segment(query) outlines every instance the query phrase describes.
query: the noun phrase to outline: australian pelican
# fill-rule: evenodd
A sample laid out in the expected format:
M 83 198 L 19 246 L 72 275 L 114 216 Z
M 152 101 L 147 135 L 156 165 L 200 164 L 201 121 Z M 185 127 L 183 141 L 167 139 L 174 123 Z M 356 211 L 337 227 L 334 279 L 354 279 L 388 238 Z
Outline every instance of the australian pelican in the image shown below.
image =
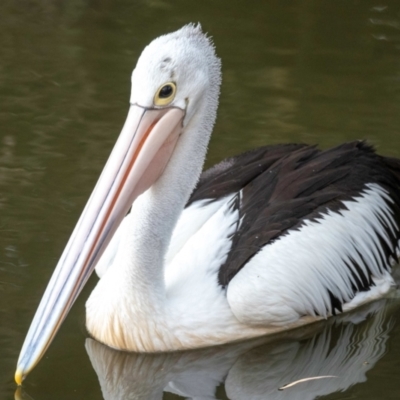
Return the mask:
M 225 160 L 201 174 L 208 144 L 216 116 L 221 78 L 220 62 L 210 39 L 196 25 L 188 25 L 175 32 L 158 38 L 145 48 L 132 74 L 132 90 L 128 116 L 119 138 L 54 272 L 27 335 L 17 366 L 16 379 L 18 384 L 42 357 L 83 286 L 95 267 L 100 280 L 86 303 L 86 323 L 88 332 L 97 340 L 113 348 L 138 352 L 161 352 L 205 347 L 258 336 L 294 327 L 334 315 L 386 294 L 394 286 L 390 268 L 397 260 L 400 231 L 400 160 L 378 156 L 365 142 L 347 143 L 326 151 L 302 144 L 267 146 Z

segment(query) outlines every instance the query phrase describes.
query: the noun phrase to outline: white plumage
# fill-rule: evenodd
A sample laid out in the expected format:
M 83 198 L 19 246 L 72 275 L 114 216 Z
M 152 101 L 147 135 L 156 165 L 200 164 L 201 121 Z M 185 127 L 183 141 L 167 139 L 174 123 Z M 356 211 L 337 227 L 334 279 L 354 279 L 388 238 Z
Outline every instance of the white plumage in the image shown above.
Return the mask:
M 327 289 L 336 297 L 343 300 L 343 310 L 349 310 L 366 302 L 384 296 L 395 284 L 389 272 L 375 261 L 381 257 L 370 253 L 379 251 L 380 246 L 377 232 L 389 242 L 388 236 L 382 229 L 379 218 L 385 219 L 392 229 L 398 229 L 391 213 L 383 199 L 390 200 L 383 189 L 372 183 L 359 197 L 345 203 L 347 209 L 338 213 L 330 211 L 318 221 L 305 221 L 304 226 L 281 237 L 273 243 L 264 247 L 232 280 L 227 291 L 227 299 L 234 314 L 243 324 L 282 325 L 291 323 L 306 315 L 318 315 L 327 319 L 332 313 Z M 352 257 L 361 267 L 363 263 L 356 249 L 364 249 L 363 255 L 373 276 L 374 285 L 369 291 L 360 292 L 354 297 L 350 286 L 354 281 L 353 273 L 357 275 L 357 271 L 350 267 Z

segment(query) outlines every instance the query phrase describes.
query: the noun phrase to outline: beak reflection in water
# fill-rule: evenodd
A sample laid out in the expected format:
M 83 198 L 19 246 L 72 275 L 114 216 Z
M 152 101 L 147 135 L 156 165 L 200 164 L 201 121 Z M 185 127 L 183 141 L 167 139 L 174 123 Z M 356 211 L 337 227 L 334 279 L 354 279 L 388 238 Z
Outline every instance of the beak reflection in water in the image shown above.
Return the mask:
M 132 104 L 123 129 L 95 188 L 76 226 L 48 285 L 29 330 L 19 357 L 15 379 L 20 386 L 24 378 L 34 367 L 44 354 L 80 292 L 84 286 L 101 256 L 122 220 L 137 197 L 146 190 L 160 177 L 172 154 L 182 129 L 184 111 L 174 107 L 159 109 L 149 109 Z

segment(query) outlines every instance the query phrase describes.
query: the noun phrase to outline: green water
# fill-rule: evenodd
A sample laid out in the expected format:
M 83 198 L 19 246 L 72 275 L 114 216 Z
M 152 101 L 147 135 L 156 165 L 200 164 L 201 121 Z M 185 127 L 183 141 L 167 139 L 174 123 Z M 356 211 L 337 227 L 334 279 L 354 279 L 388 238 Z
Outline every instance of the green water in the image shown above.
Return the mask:
M 396 1 L 307 0 L 301 1 L 264 1 L 68 0 L 1 0 L 0 9 L 0 399 L 13 399 L 15 388 L 13 375 L 20 348 L 45 286 L 123 124 L 127 111 L 130 87 L 130 73 L 143 47 L 156 36 L 177 29 L 186 23 L 200 21 L 213 38 L 223 63 L 223 83 L 219 114 L 207 161 L 208 166 L 229 155 L 267 143 L 296 142 L 318 143 L 323 148 L 354 139 L 367 139 L 383 154 L 400 157 L 400 3 Z M 81 296 L 43 360 L 26 380 L 24 398 L 45 399 L 93 399 L 162 398 L 163 388 L 182 395 L 167 393 L 164 398 L 173 399 L 196 396 L 195 384 L 220 399 L 304 399 L 313 395 L 331 399 L 400 399 L 400 309 L 379 303 L 365 322 L 336 322 L 279 342 L 224 350 L 217 349 L 191 356 L 142 359 L 132 356 L 118 362 L 121 356 L 104 351 L 103 369 L 120 377 L 119 393 L 105 387 L 101 368 L 94 369 L 96 352 L 85 351 L 84 302 L 95 282 L 94 277 Z M 335 369 L 330 363 L 342 366 L 329 381 L 307 382 L 279 392 L 277 387 L 311 375 L 329 375 Z

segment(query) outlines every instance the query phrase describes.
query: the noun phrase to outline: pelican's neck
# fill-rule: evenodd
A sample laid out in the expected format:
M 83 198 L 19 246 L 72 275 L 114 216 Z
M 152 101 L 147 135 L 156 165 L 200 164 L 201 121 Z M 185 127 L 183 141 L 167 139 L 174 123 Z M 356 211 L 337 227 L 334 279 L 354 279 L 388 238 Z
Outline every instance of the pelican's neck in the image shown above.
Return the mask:
M 163 174 L 154 185 L 137 199 L 132 206 L 126 236 L 123 240 L 124 244 L 122 251 L 124 255 L 120 263 L 124 275 L 131 280 L 132 285 L 142 282 L 158 294 L 164 293 L 164 259 L 169 245 L 173 230 L 187 201 L 195 186 L 201 173 L 211 131 L 205 131 L 204 127 L 194 119 L 191 124 L 186 128 L 179 141 L 171 159 Z
M 152 187 L 136 199 L 124 225 L 116 258 L 92 293 L 87 303 L 87 326 L 90 333 L 101 342 L 117 348 L 144 351 L 168 349 L 172 343 L 153 344 L 154 338 L 158 336 L 154 331 L 163 326 L 162 331 L 170 331 L 171 316 L 167 306 L 164 276 L 164 260 L 174 228 L 185 205 L 201 173 L 212 128 L 215 118 L 216 107 L 212 108 L 205 102 L 204 106 L 198 108 L 196 114 L 185 127 L 172 156 L 163 174 Z M 152 342 L 146 342 L 150 336 Z

